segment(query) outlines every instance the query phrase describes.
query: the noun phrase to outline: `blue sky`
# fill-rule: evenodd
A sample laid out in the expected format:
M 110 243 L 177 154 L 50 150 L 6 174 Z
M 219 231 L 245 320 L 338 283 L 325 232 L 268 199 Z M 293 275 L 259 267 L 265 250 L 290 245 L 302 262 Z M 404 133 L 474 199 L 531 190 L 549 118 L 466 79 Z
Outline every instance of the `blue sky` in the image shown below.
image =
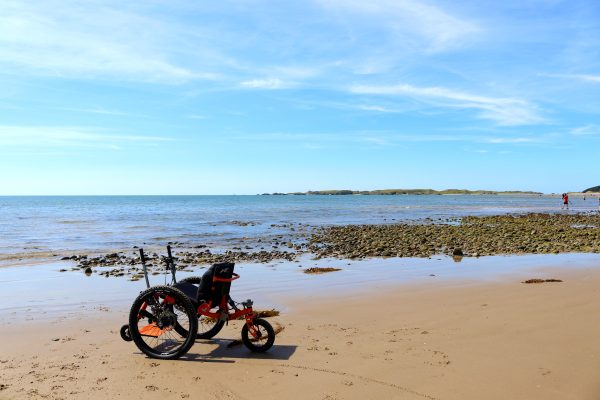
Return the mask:
M 599 1 L 515 1 L 323 0 L 282 2 L 250 0 L 209 2 L 169 1 L 64 1 L 23 2 L 0 0 L 0 194 L 247 194 L 330 189 L 430 188 L 511 189 L 563 192 L 600 184 L 600 5 Z

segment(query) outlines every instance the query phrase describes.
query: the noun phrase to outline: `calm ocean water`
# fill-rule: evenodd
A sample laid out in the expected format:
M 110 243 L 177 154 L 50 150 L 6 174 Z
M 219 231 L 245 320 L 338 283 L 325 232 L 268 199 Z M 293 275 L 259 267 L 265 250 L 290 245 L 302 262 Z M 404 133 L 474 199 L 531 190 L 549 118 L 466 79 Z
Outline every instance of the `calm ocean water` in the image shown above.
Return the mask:
M 289 224 L 314 226 L 340 224 L 386 223 L 444 218 L 468 215 L 484 215 L 541 211 L 560 211 L 560 198 L 546 196 L 424 196 L 403 195 L 399 196 L 180 196 L 0 197 L 0 256 L 21 253 L 96 251 L 130 248 L 135 245 L 161 246 L 170 240 L 191 244 L 206 244 L 214 246 L 234 244 L 241 239 L 290 233 Z M 599 200 L 574 198 L 572 211 L 597 210 Z

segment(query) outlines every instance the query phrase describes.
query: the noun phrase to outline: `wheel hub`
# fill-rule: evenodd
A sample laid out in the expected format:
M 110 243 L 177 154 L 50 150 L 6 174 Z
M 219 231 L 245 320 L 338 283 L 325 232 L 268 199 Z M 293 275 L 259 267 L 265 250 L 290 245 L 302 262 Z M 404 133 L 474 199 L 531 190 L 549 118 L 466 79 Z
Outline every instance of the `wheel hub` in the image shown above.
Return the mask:
M 157 324 L 160 329 L 164 329 L 171 326 L 174 326 L 177 320 L 177 318 L 176 314 L 175 314 L 169 310 L 165 310 L 158 315 L 157 320 L 158 318 Z

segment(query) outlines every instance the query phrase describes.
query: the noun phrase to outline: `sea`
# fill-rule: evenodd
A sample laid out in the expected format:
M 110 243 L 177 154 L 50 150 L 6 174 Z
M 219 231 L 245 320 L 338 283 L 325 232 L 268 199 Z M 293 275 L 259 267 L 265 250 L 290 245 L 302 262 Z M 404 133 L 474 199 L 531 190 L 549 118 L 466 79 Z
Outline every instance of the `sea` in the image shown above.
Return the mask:
M 103 253 L 118 250 L 136 251 L 133 246 L 151 248 L 163 253 L 167 243 L 183 247 L 207 246 L 211 249 L 228 248 L 262 240 L 261 246 L 274 237 L 291 237 L 295 240 L 322 226 L 350 224 L 433 223 L 457 223 L 462 216 L 475 215 L 519 214 L 534 212 L 569 213 L 598 211 L 598 197 L 572 197 L 570 210 L 561 210 L 561 198 L 556 196 L 462 195 L 411 195 L 371 196 L 361 195 L 323 196 L 315 195 L 259 196 L 104 196 L 0 197 L 0 285 L 3 289 L 0 295 L 0 323 L 11 324 L 15 321 L 78 317 L 82 313 L 109 309 L 125 315 L 132 301 L 145 286 L 144 280 L 132 282 L 127 278 L 105 278 L 97 274 L 87 275 L 75 268 L 76 261 L 61 259 L 72 254 Z M 262 307 L 293 308 L 306 293 L 324 296 L 356 296 L 361 290 L 395 288 L 419 282 L 427 284 L 504 279 L 515 281 L 547 275 L 549 271 L 561 271 L 565 267 L 583 269 L 600 264 L 600 254 L 580 254 L 501 256 L 466 258 L 458 264 L 450 257 L 440 255 L 427 259 L 399 258 L 355 260 L 325 259 L 316 260 L 308 253 L 291 262 L 277 260 L 267 263 L 238 263 L 235 270 L 244 278 L 237 281 L 233 290 L 236 299 L 252 298 Z M 309 275 L 302 273 L 306 267 L 333 266 L 343 271 L 322 275 Z M 202 273 L 203 266 L 196 266 L 193 271 L 177 272 L 182 277 Z M 168 282 L 166 274 L 150 278 L 153 285 Z
M 0 261 L 10 255 L 29 256 L 74 252 L 98 252 L 127 249 L 137 246 L 163 246 L 170 242 L 194 246 L 201 245 L 218 248 L 239 245 L 241 241 L 276 235 L 285 235 L 300 231 L 306 232 L 315 227 L 322 226 L 352 224 L 383 224 L 403 222 L 416 223 L 427 220 L 435 222 L 450 222 L 462 216 L 538 212 L 584 212 L 598 209 L 598 198 L 573 198 L 569 211 L 561 210 L 561 198 L 553 196 L 518 195 L 279 195 L 233 196 L 72 196 L 0 197 Z

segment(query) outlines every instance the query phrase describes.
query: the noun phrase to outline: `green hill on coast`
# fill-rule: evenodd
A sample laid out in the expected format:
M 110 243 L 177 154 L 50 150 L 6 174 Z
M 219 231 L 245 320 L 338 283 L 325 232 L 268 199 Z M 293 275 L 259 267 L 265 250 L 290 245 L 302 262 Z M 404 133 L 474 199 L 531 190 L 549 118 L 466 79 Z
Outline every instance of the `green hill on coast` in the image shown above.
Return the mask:
M 582 192 L 584 193 L 600 193 L 600 184 L 599 186 L 595 186 L 587 189 Z
M 272 193 L 272 195 L 540 195 L 543 193 L 530 191 L 499 191 L 479 190 L 451 189 L 441 190 L 441 191 L 430 189 L 383 189 L 381 190 L 364 191 L 346 190 L 328 190 L 303 192 L 281 193 Z M 268 192 L 263 195 L 270 195 Z

